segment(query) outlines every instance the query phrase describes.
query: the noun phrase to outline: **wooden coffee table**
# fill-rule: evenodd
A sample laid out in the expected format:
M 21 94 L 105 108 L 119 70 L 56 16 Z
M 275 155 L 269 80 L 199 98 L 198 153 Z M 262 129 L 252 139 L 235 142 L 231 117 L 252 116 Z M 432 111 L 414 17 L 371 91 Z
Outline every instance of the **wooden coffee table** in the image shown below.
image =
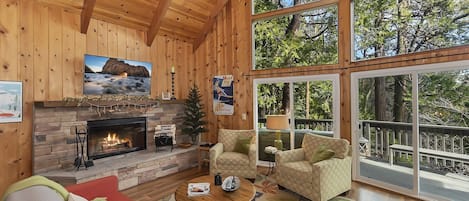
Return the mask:
M 241 185 L 240 188 L 233 192 L 226 192 L 219 186 L 214 185 L 214 175 L 204 175 L 206 176 L 201 176 L 185 182 L 180 185 L 177 189 L 175 193 L 175 199 L 178 201 L 208 201 L 212 200 L 217 201 L 225 200 L 230 201 L 250 201 L 254 198 L 256 190 L 253 184 L 249 181 L 243 178 L 240 178 Z M 210 183 L 210 193 L 207 195 L 196 196 L 188 197 L 187 192 L 187 187 L 189 183 L 196 183 L 199 182 L 205 182 Z

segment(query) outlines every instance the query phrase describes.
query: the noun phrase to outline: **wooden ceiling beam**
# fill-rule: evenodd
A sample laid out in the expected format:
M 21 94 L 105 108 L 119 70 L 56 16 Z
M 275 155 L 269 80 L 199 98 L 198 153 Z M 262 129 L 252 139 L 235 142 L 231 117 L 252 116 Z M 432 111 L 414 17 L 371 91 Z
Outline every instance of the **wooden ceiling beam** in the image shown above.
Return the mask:
M 194 42 L 193 47 L 193 51 L 197 50 L 197 49 L 205 39 L 206 36 L 212 27 L 215 22 L 215 19 L 225 6 L 228 1 L 229 0 L 217 0 L 217 3 L 215 7 L 211 10 L 210 15 L 204 25 L 202 31 L 199 35 Z
M 86 34 L 88 29 L 89 24 L 90 22 L 94 7 L 96 3 L 96 0 L 84 0 L 82 12 L 81 10 L 81 33 Z
M 160 0 L 160 1 L 156 10 L 155 10 L 153 18 L 150 26 L 148 30 L 146 40 L 146 44 L 150 47 L 157 33 L 160 28 L 162 21 L 162 20 L 166 13 L 169 7 L 171 0 Z

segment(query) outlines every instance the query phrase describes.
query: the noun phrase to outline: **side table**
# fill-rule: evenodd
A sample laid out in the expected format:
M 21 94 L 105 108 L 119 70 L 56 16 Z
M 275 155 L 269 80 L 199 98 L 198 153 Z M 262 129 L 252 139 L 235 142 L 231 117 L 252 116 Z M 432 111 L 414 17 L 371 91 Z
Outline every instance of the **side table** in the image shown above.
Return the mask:
M 201 169 L 203 164 L 205 163 L 209 164 L 210 160 L 209 159 L 209 155 L 210 147 L 206 146 L 199 146 L 198 149 L 198 170 L 200 171 Z M 204 154 L 208 156 L 203 156 Z
M 267 155 L 267 158 L 269 162 L 269 168 L 266 177 L 274 172 L 275 162 L 275 155 L 278 150 L 275 147 L 271 146 L 267 146 L 266 148 L 265 146 L 264 153 L 268 154 Z

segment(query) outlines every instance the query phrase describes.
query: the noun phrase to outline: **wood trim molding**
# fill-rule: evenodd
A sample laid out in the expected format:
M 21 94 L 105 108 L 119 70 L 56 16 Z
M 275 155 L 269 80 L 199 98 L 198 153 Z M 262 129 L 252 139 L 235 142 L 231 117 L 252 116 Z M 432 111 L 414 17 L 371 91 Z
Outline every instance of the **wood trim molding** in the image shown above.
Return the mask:
M 170 5 L 171 1 L 172 0 L 160 0 L 158 7 L 155 11 L 153 17 L 151 24 L 148 30 L 146 40 L 146 44 L 150 47 L 152 43 L 161 26 L 163 17 L 164 17 Z
M 218 0 L 217 3 L 217 5 L 211 10 L 210 15 L 205 23 L 201 32 L 194 42 L 193 47 L 193 48 L 194 53 L 204 40 L 207 34 L 213 26 L 214 22 L 215 24 L 215 19 L 225 6 L 227 4 L 228 0 Z
M 82 12 L 81 10 L 81 24 L 80 28 L 81 33 L 86 34 L 88 29 L 88 28 L 91 18 L 96 1 L 97 0 L 84 0 Z
M 277 10 L 264 13 L 256 14 L 257 15 L 252 15 L 252 21 L 255 21 L 263 19 L 267 19 L 271 18 L 275 16 L 280 16 L 287 15 L 292 13 L 296 13 L 315 8 L 318 8 L 336 4 L 340 1 L 338 0 L 320 0 L 313 2 L 299 5 L 292 7 Z

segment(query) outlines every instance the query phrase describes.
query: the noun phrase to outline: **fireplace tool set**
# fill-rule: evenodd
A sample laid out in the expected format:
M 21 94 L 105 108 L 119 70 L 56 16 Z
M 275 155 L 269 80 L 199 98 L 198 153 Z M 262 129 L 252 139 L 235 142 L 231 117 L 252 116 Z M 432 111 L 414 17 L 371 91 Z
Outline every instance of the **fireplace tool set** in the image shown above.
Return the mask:
M 74 161 L 74 167 L 75 165 L 77 172 L 82 165 L 83 167 L 84 165 L 85 169 L 94 165 L 92 160 L 85 160 L 84 149 L 85 142 L 87 137 L 87 130 L 85 127 L 81 127 L 77 126 L 76 128 L 75 126 L 76 142 L 76 157 Z

